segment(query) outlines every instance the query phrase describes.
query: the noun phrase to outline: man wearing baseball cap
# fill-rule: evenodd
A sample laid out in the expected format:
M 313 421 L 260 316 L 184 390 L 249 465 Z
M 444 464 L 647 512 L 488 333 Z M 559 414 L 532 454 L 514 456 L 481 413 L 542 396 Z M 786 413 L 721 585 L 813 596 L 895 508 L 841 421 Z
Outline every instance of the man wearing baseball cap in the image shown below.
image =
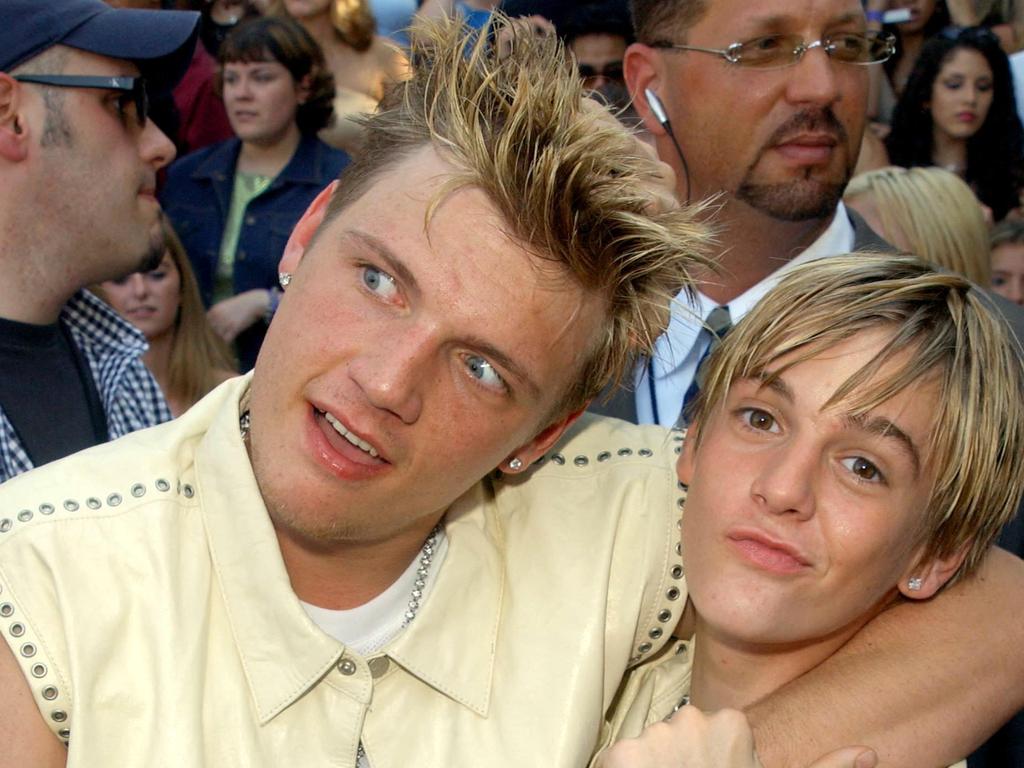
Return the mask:
M 83 287 L 152 266 L 160 260 L 163 248 L 155 190 L 157 171 L 174 159 L 174 146 L 147 116 L 149 94 L 171 89 L 187 68 L 197 34 L 197 13 L 115 9 L 98 0 L 5 0 L 0 5 L 0 271 L 0 482 L 32 467 L 170 418 L 160 390 L 141 362 L 145 338 Z

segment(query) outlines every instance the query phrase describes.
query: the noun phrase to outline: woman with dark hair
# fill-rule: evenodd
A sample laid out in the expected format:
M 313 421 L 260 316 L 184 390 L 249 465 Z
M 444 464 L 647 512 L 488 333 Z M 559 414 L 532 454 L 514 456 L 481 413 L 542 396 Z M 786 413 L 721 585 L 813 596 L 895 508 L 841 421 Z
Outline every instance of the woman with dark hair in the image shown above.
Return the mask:
M 406 77 L 408 62 L 399 48 L 387 39 L 376 34 L 376 21 L 366 0 L 275 0 L 268 13 L 298 22 L 322 48 L 328 69 L 334 76 L 336 91 L 334 106 L 336 121 L 319 134 L 321 139 L 334 146 L 352 153 L 358 151 L 362 136 L 362 127 L 351 118 L 375 111 L 388 82 Z
M 220 49 L 218 82 L 236 138 L 193 152 L 171 166 L 163 196 L 164 207 L 187 251 L 194 268 L 211 324 L 222 338 L 235 344 L 242 371 L 252 367 L 279 298 L 277 265 L 291 230 L 315 196 L 336 177 L 349 160 L 347 155 L 322 143 L 316 135 L 332 119 L 334 87 L 319 47 L 299 25 L 285 18 L 261 18 L 239 24 L 227 37 Z
M 1024 131 L 1017 115 L 1008 60 L 995 35 L 985 28 L 970 28 L 941 35 L 929 41 L 923 49 L 894 114 L 892 129 L 885 141 L 891 163 L 904 167 L 936 165 L 954 171 L 970 184 L 982 202 L 992 210 L 994 219 L 998 222 L 1019 205 L 1019 192 L 1024 166 Z

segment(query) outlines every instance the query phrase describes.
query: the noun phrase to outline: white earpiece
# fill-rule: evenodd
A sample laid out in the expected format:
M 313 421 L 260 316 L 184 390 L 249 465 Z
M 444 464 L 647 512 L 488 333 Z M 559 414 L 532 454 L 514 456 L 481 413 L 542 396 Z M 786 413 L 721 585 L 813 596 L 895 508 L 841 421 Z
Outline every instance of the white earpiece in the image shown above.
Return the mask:
M 651 109 L 659 123 L 663 126 L 670 122 L 665 109 L 657 95 L 648 87 L 644 92 L 648 103 Z

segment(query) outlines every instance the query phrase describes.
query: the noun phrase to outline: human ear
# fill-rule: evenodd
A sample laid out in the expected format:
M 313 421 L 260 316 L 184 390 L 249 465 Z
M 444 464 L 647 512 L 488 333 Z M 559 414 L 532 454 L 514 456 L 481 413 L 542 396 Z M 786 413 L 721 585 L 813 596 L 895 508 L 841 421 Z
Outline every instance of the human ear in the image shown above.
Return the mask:
M 288 240 L 279 264 L 279 273 L 292 273 L 296 270 L 310 243 L 322 223 L 339 181 L 335 180 L 318 194 L 295 226 Z
M 28 149 L 27 132 L 24 125 L 24 119 L 20 112 L 19 93 L 18 83 L 9 74 L 0 72 L 0 157 L 11 162 L 19 162 L 25 159 Z
M 698 423 L 693 423 L 686 431 L 681 453 L 676 466 L 677 476 L 680 482 L 688 487 L 691 483 L 695 469 L 695 454 L 697 438 L 699 427 Z
M 667 132 L 651 104 L 646 92 L 651 91 L 659 101 L 664 101 L 660 93 L 665 80 L 662 74 L 662 64 L 660 55 L 657 50 L 641 43 L 634 43 L 628 47 L 623 59 L 624 75 L 627 86 L 633 100 L 634 107 L 644 122 L 644 126 L 652 135 L 663 135 Z
M 913 565 L 906 570 L 897 586 L 901 594 L 908 599 L 921 600 L 931 598 L 949 581 L 963 562 L 967 551 L 966 545 L 954 553 L 944 557 L 938 557 L 926 562 L 916 558 Z
M 561 437 L 568 428 L 581 416 L 585 409 L 580 409 L 569 414 L 548 426 L 539 433 L 530 441 L 511 453 L 506 461 L 502 463 L 501 470 L 508 472 L 518 472 L 528 467 L 547 452 Z

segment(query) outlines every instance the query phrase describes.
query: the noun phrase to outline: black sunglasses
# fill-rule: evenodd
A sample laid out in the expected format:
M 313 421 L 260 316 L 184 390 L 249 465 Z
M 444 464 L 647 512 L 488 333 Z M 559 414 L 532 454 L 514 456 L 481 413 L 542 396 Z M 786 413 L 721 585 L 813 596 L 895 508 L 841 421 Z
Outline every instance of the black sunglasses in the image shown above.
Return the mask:
M 121 76 L 57 75 L 36 75 L 26 74 L 13 77 L 19 82 L 71 88 L 93 88 L 114 91 L 121 94 L 117 102 L 118 113 L 123 117 L 126 113 L 129 105 L 134 104 L 136 119 L 140 128 L 145 126 L 149 110 L 149 102 L 145 79 L 141 77 Z
M 602 76 L 609 80 L 621 81 L 624 79 L 623 64 L 621 61 L 607 63 L 599 69 L 591 65 L 582 63 L 577 65 L 578 72 L 581 78 L 586 79 Z

